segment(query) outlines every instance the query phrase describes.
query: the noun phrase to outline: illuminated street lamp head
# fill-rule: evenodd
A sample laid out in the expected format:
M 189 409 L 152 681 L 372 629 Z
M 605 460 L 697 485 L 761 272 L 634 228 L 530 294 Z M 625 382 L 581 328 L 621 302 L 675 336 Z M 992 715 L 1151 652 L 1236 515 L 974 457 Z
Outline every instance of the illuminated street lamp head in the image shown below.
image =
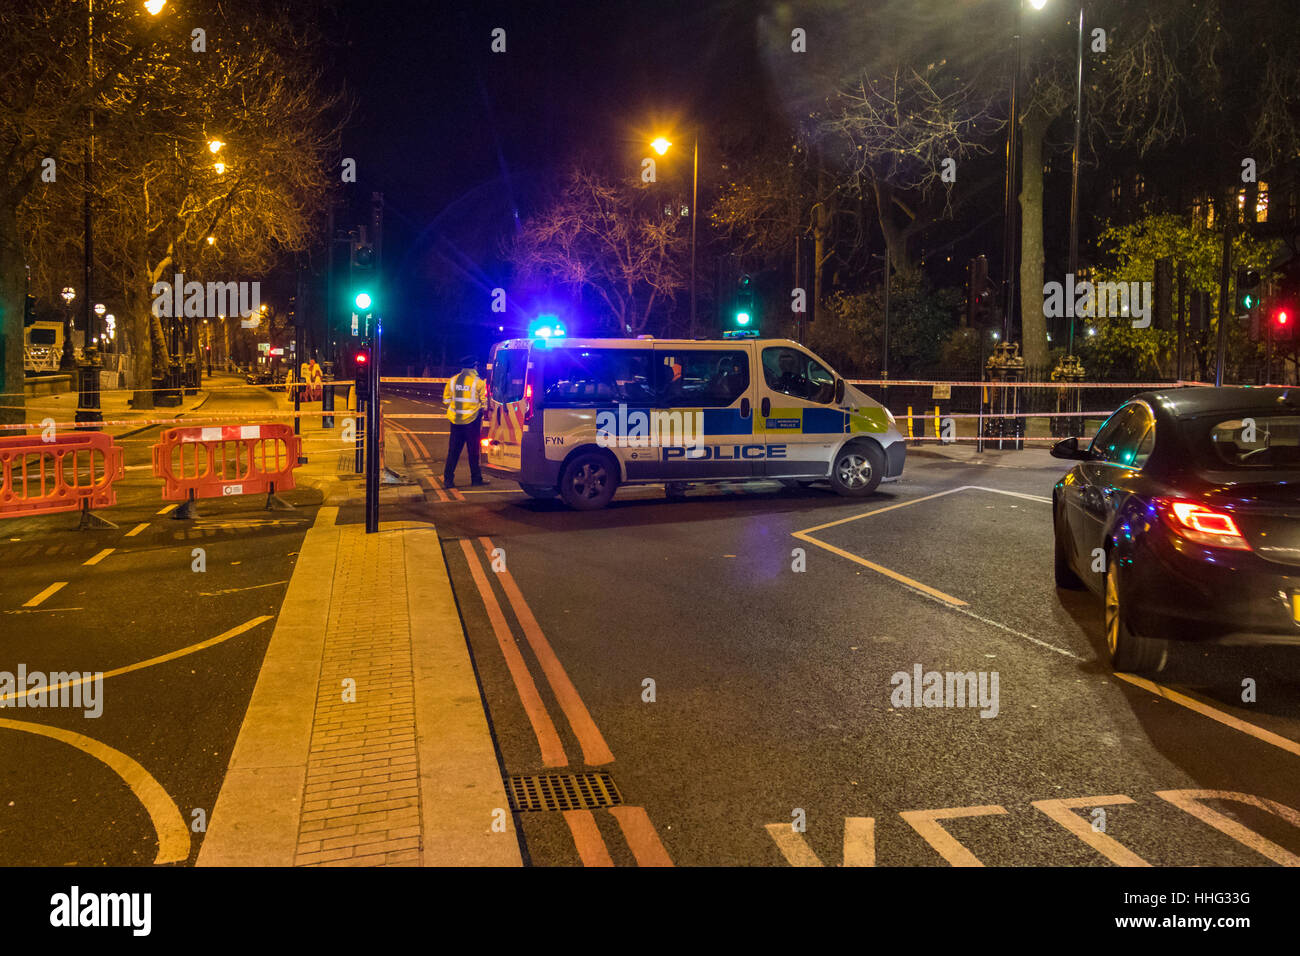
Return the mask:
M 663 137 L 658 137 L 649 144 L 651 145 L 659 155 L 664 155 L 672 145 L 672 143 Z
M 216 154 L 226 145 L 224 142 L 214 138 L 215 139 L 209 141 L 208 146 L 211 153 Z
M 1030 4 L 1034 10 L 1043 10 L 1049 0 L 1029 0 Z
M 94 304 L 94 311 L 97 315 L 102 316 L 106 313 L 106 309 L 105 305 L 101 303 Z
M 213 165 L 215 170 L 218 175 L 224 175 L 226 169 L 226 165 L 222 162 L 218 162 Z
M 70 304 L 74 299 L 76 294 L 74 289 L 71 287 L 64 287 L 61 293 L 62 298 L 64 298 L 65 302 Z
M 144 6 L 149 15 L 156 16 L 162 11 L 166 4 L 166 0 L 145 0 Z
M 370 308 L 372 304 L 372 298 L 367 292 L 361 292 L 356 295 L 355 301 L 357 308 L 361 310 L 366 310 Z
M 213 245 L 215 242 L 215 237 L 210 235 L 209 235 L 206 240 L 209 245 Z

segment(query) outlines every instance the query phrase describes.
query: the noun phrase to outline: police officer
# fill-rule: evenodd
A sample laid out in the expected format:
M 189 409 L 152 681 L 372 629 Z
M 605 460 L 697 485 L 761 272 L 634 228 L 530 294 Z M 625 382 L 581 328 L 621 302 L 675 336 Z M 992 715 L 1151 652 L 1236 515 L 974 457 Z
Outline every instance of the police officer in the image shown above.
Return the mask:
M 486 383 L 477 374 L 475 356 L 469 355 L 461 360 L 462 370 L 445 385 L 443 400 L 447 406 L 447 416 L 451 424 L 448 452 L 444 472 L 444 487 L 454 488 L 454 474 L 462 448 L 466 448 L 472 485 L 487 485 L 481 475 L 479 462 L 481 413 L 486 397 Z

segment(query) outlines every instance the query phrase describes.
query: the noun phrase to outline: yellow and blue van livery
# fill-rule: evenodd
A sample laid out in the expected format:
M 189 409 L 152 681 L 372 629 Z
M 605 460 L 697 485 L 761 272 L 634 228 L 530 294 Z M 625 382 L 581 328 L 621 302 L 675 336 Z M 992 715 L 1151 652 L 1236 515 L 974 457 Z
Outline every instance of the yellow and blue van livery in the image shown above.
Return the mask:
M 746 479 L 775 479 L 791 484 L 827 480 L 837 493 L 853 496 L 869 494 L 882 482 L 900 477 L 905 459 L 905 442 L 888 410 L 848 384 L 811 351 L 793 341 L 772 339 L 662 340 L 646 337 L 635 339 L 515 339 L 496 344 L 491 355 L 485 422 L 485 467 L 540 499 L 560 495 L 575 508 L 595 508 L 607 504 L 619 484 L 665 482 L 671 491 L 685 483 Z

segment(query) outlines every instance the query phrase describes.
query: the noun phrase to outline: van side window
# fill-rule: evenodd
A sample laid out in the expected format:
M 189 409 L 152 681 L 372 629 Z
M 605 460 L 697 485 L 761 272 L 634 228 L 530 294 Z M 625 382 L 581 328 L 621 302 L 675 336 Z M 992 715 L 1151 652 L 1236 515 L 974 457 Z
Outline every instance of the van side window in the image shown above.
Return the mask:
M 556 348 L 542 352 L 543 386 L 542 407 L 584 407 L 596 405 L 623 404 L 634 406 L 652 406 L 654 402 L 652 354 L 649 350 Z
M 763 350 L 762 359 L 765 381 L 769 389 L 797 398 L 827 405 L 834 399 L 835 376 L 818 362 L 799 350 L 787 347 L 768 347 Z
M 748 353 L 742 350 L 700 349 L 684 349 L 677 351 L 662 349 L 655 352 L 656 359 L 659 407 L 714 408 L 729 407 L 744 396 L 750 385 Z
M 517 402 L 523 399 L 528 357 L 528 349 L 498 349 L 494 356 L 491 380 L 492 397 L 495 401 L 503 403 Z

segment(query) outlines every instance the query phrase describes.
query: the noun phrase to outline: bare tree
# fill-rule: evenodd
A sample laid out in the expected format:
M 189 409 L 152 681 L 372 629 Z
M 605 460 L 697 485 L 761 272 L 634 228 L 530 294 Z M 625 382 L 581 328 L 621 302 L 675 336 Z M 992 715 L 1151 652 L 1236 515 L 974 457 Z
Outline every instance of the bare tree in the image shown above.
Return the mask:
M 953 190 L 959 165 L 968 157 L 990 152 L 989 137 L 1000 125 L 993 113 L 991 100 L 977 81 L 954 73 L 943 59 L 921 68 L 897 62 L 886 72 L 863 76 L 839 93 L 837 114 L 826 123 L 828 130 L 844 139 L 852 158 L 850 167 L 860 187 L 874 198 L 877 217 L 893 266 L 902 273 L 916 270 L 908 245 L 923 228 L 953 215 L 956 207 L 978 193 L 978 188 L 965 188 L 960 194 Z
M 689 239 L 679 214 L 665 214 L 658 201 L 639 183 L 610 181 L 579 167 L 571 171 L 554 201 L 524 224 L 509 255 L 521 279 L 542 277 L 568 286 L 579 293 L 590 292 L 608 309 L 601 321 L 616 334 L 637 334 L 646 329 L 657 309 L 669 306 L 686 287 L 683 264 Z

